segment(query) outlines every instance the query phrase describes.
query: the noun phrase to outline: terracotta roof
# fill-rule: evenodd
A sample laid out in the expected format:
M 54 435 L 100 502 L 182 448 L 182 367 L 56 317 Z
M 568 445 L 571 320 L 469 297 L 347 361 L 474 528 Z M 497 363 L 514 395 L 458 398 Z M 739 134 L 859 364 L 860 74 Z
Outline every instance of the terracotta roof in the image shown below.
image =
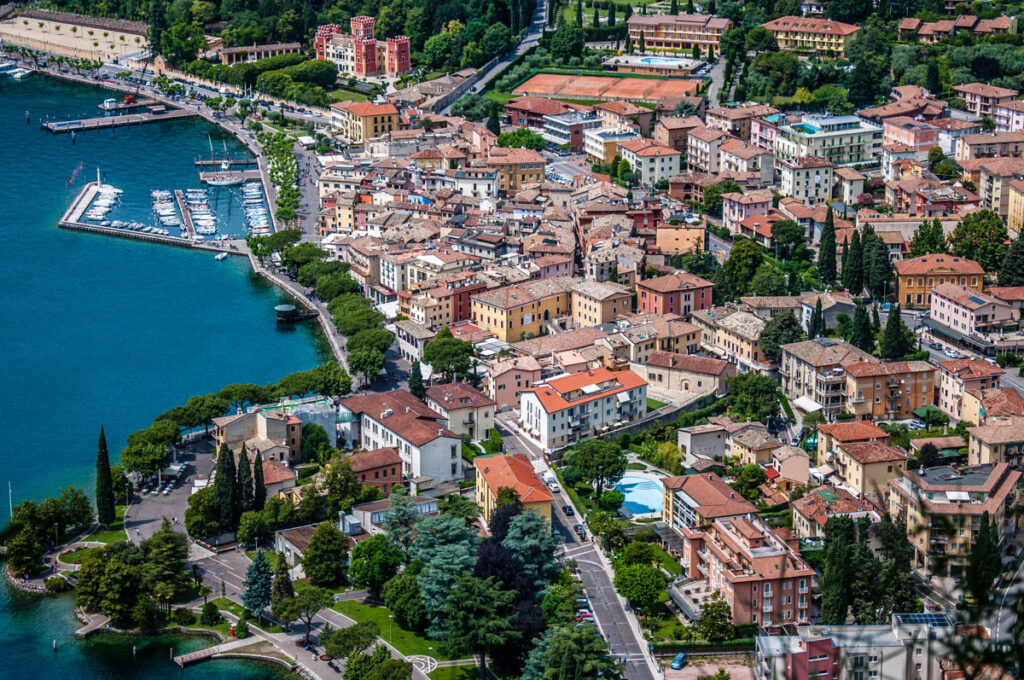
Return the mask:
M 634 139 L 619 143 L 618 148 L 624 149 L 642 157 L 655 156 L 677 156 L 681 153 L 674 148 L 643 138 L 638 139 Z
M 810 491 L 803 497 L 791 503 L 794 511 L 812 520 L 821 527 L 825 525 L 829 517 L 860 512 L 869 512 L 874 510 L 873 505 L 867 499 L 857 499 L 848 491 L 840 487 L 825 489 L 819 487 Z
M 551 413 L 646 385 L 646 380 L 629 370 L 613 371 L 606 368 L 598 368 L 548 380 L 535 387 L 523 390 L 522 394 L 534 393 L 547 413 Z M 565 395 L 592 385 L 598 385 L 602 383 L 611 383 L 608 387 L 604 388 L 597 392 L 570 400 L 566 399 Z
M 863 362 L 858 361 L 845 364 L 843 367 L 848 374 L 856 378 L 895 375 L 928 371 L 935 371 L 934 367 L 926 361 Z
M 989 98 L 1007 98 L 1014 97 L 1019 93 L 1016 90 L 994 86 L 986 83 L 975 82 L 953 86 L 954 91 L 967 93 Z
M 1005 303 L 993 297 L 971 288 L 951 283 L 942 283 L 932 288 L 932 293 L 950 300 L 959 305 L 973 309 L 978 309 L 989 304 L 1005 305 Z
M 907 259 L 894 263 L 897 273 L 902 276 L 923 274 L 942 271 L 951 271 L 961 274 L 984 274 L 984 269 L 975 261 L 960 257 L 944 254 L 931 254 Z
M 730 363 L 722 360 L 664 351 L 654 351 L 646 363 L 647 366 L 687 371 L 711 375 L 720 375 L 729 367 Z
M 522 503 L 553 502 L 553 496 L 549 489 L 537 476 L 527 456 L 523 454 L 495 454 L 493 455 L 477 456 L 473 461 L 477 474 L 483 478 L 491 492 L 496 496 L 500 488 L 510 488 L 516 490 Z
M 791 159 L 780 159 L 779 163 L 791 169 L 808 169 L 830 167 L 834 167 L 834 163 L 823 157 L 811 156 L 805 157 L 795 157 Z
M 987 418 L 1024 415 L 1024 397 L 1012 386 L 978 389 L 970 389 L 966 392 L 978 400 Z
M 297 478 L 297 474 L 281 461 L 273 460 L 264 460 L 262 465 L 264 484 L 267 485 L 284 482 L 291 479 L 293 480 Z
M 535 302 L 550 297 L 567 294 L 575 283 L 574 280 L 563 277 L 556 277 L 506 286 L 489 291 L 479 293 L 472 296 L 472 300 L 503 309 L 511 309 Z
M 493 406 L 497 403 L 474 387 L 466 383 L 458 382 L 445 384 L 433 385 L 427 389 L 427 398 L 447 409 L 476 408 L 488 406 Z
M 572 110 L 569 106 L 562 102 L 541 97 L 527 96 L 523 96 L 510 101 L 506 105 L 506 109 L 512 109 L 525 111 L 533 113 L 537 115 L 551 115 L 563 113 Z
M 534 356 L 526 355 L 494 363 L 489 372 L 492 377 L 499 376 L 509 371 L 538 372 L 542 369 L 538 360 Z
M 593 345 L 599 338 L 608 337 L 608 332 L 598 327 L 576 329 L 562 333 L 542 336 L 521 341 L 512 345 L 513 349 L 531 357 L 544 357 L 556 352 L 579 348 Z
M 376 104 L 370 101 L 354 102 L 339 102 L 332 105 L 332 109 L 347 111 L 360 117 L 390 115 L 397 115 L 398 111 L 393 104 L 389 103 L 383 104 Z
M 873 439 L 888 440 L 890 436 L 875 424 L 868 421 L 847 421 L 828 424 L 818 425 L 818 431 L 829 435 L 840 442 L 848 442 L 865 441 Z
M 873 356 L 844 341 L 827 338 L 814 338 L 816 339 L 781 345 L 782 352 L 790 354 L 803 362 L 817 368 L 841 365 L 845 362 L 858 360 L 867 361 L 878 361 Z
M 776 448 L 782 445 L 780 441 L 770 434 L 766 430 L 751 428 L 733 435 L 732 440 L 741 444 L 750 449 L 758 449 L 768 447 Z
M 768 22 L 762 25 L 769 31 L 793 31 L 823 35 L 850 35 L 860 30 L 858 26 L 843 23 L 831 20 L 790 16 L 785 16 Z
M 845 167 L 834 169 L 834 174 L 842 179 L 852 181 L 861 180 L 865 180 L 866 176 L 853 168 Z
M 689 273 L 681 272 L 636 282 L 637 287 L 642 288 L 661 293 L 669 293 L 682 291 L 696 288 L 700 288 L 713 286 L 712 282 L 697 276 Z
M 900 449 L 890 444 L 878 441 L 866 441 L 840 444 L 839 448 L 851 458 L 861 464 L 870 464 L 905 460 L 909 457 Z
M 722 195 L 722 199 L 744 205 L 748 205 L 762 203 L 771 203 L 773 199 L 771 190 L 756 190 L 747 192 L 731 192 Z
M 1000 376 L 1006 371 L 985 361 L 979 359 L 961 358 L 963 359 L 941 361 L 936 364 L 945 371 L 953 374 L 962 379 L 973 379 Z
M 377 421 L 397 436 L 406 440 L 416 446 L 421 446 L 440 437 L 459 438 L 454 433 L 438 423 L 443 417 L 428 407 L 405 390 L 395 390 L 388 392 L 346 398 L 340 402 L 344 407 L 357 414 L 364 415 Z
M 383 467 L 390 465 L 400 465 L 402 461 L 397 448 L 387 447 L 353 454 L 348 457 L 353 472 L 360 472 Z
M 695 474 L 664 478 L 661 480 L 664 487 L 676 491 L 680 491 L 694 501 L 697 505 L 696 512 L 707 519 L 745 515 L 757 511 L 756 507 L 737 493 L 721 478 L 712 474 Z
M 967 428 L 969 436 L 987 444 L 1009 444 L 1024 442 L 1024 417 L 1018 416 L 1011 416 L 1004 418 L 993 418 L 984 425 Z
M 651 114 L 650 110 L 638 106 L 629 102 L 621 101 L 613 101 L 597 104 L 594 109 L 608 111 L 620 115 L 632 115 Z

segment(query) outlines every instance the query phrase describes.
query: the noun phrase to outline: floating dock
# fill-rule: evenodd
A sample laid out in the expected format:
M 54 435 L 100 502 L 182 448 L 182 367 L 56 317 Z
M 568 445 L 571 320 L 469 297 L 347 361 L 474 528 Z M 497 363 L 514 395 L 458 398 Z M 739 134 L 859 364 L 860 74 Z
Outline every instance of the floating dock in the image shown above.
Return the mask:
M 176 203 L 181 214 L 185 230 L 188 235 L 189 240 L 194 241 L 196 235 L 190 211 L 186 204 L 183 192 L 179 189 L 175 189 L 174 194 Z
M 129 114 L 118 116 L 110 116 L 64 121 L 41 122 L 41 128 L 55 134 L 91 130 L 122 127 L 141 124 L 194 117 L 198 113 L 177 109 L 159 113 L 151 113 Z
M 194 164 L 199 167 L 207 167 L 220 166 L 226 162 L 230 167 L 256 165 L 258 159 L 252 158 L 250 159 L 224 159 L 220 160 L 214 159 L 197 159 Z
M 148 98 L 144 98 L 131 103 L 122 101 L 116 102 L 115 107 L 112 109 L 106 107 L 104 103 L 100 103 L 98 106 L 101 110 L 110 111 L 120 111 L 157 105 L 163 103 L 154 99 Z

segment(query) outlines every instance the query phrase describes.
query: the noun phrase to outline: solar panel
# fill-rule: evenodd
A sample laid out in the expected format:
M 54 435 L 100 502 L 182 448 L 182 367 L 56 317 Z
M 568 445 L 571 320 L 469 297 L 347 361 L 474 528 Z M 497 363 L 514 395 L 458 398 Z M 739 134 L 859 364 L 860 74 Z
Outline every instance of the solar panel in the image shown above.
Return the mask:
M 925 624 L 937 627 L 948 627 L 953 624 L 948 615 L 941 613 L 919 612 L 911 613 L 897 613 L 893 615 L 897 622 L 905 624 Z
M 967 298 L 972 302 L 976 304 L 985 304 L 986 301 L 976 296 L 971 295 Z

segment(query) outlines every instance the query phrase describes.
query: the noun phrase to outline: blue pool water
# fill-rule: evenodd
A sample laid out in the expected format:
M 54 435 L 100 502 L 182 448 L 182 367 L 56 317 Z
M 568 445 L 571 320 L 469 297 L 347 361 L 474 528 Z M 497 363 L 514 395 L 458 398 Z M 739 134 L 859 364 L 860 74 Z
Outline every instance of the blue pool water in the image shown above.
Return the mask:
M 680 60 L 671 58 L 663 57 L 645 57 L 640 60 L 645 63 L 654 65 L 661 64 L 671 64 L 676 63 Z
M 634 514 L 661 513 L 663 504 L 663 490 L 661 482 L 648 478 L 636 475 L 624 475 L 614 489 L 623 493 L 625 497 L 624 505 Z

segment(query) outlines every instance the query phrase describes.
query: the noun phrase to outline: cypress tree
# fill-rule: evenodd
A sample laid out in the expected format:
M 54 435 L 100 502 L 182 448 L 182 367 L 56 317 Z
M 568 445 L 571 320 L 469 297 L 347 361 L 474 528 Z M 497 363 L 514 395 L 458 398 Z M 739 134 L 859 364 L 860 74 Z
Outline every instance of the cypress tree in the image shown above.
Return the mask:
M 998 282 L 1000 286 L 1019 286 L 1024 285 L 1024 241 L 1019 236 L 1008 248 L 998 275 Z
M 421 366 L 419 361 L 413 362 L 408 383 L 408 390 L 412 395 L 421 400 L 425 398 L 426 394 L 426 388 L 423 382 L 422 377 Z
M 829 285 L 834 285 L 836 281 L 836 240 L 833 211 L 830 205 L 827 210 L 825 222 L 822 231 L 819 248 L 819 272 L 822 283 Z
M 237 515 L 239 516 L 243 513 L 253 509 L 254 497 L 254 492 L 252 475 L 252 471 L 247 453 L 244 448 L 240 455 L 238 463 L 237 473 L 238 503 Z
M 633 50 L 633 45 L 631 36 L 627 35 L 626 42 L 624 52 L 627 54 L 631 54 Z
M 111 525 L 116 519 L 116 507 L 112 485 L 112 478 L 104 429 L 102 425 L 99 434 L 96 467 L 96 486 L 95 491 L 98 520 L 101 525 Z
M 236 470 L 234 456 L 226 445 L 222 445 L 218 452 L 214 482 L 214 506 L 216 510 L 217 520 L 221 531 L 227 531 L 233 529 L 237 524 L 238 515 L 235 514 L 238 507 Z
M 261 511 L 265 505 L 266 497 L 266 490 L 262 466 L 263 464 L 261 452 L 257 451 L 253 464 L 253 471 L 252 475 L 253 481 L 253 496 L 252 509 L 256 511 Z
M 616 8 L 617 6 L 615 2 L 611 2 L 609 6 L 607 22 L 609 27 L 614 27 L 616 22 Z
M 271 589 L 271 597 L 272 607 L 277 605 L 280 601 L 294 597 L 294 588 L 290 577 L 287 563 L 282 553 L 277 553 L 275 568 Z
M 816 337 L 825 335 L 827 330 L 824 323 L 822 304 L 820 296 L 817 301 L 811 317 L 810 327 L 808 331 L 808 336 L 812 339 Z
M 893 269 L 888 253 L 888 248 L 880 238 L 875 236 L 871 244 L 870 256 L 866 258 L 866 268 L 869 279 L 869 286 L 874 297 L 881 298 L 885 296 L 888 282 L 892 279 Z
M 900 315 L 900 307 L 898 303 L 891 309 L 887 319 L 881 352 L 882 357 L 888 359 L 899 359 L 909 353 L 912 348 L 907 341 L 908 330 Z
M 498 113 L 498 107 L 497 102 L 492 102 L 487 123 L 487 129 L 495 135 L 499 135 L 501 131 L 500 128 L 500 121 Z
M 577 26 L 582 27 L 583 17 L 582 4 L 582 0 L 577 0 L 576 13 L 576 20 Z
M 671 0 L 670 9 L 669 14 L 674 15 L 678 14 L 678 0 Z
M 628 21 L 628 19 L 632 16 L 633 12 L 632 3 L 628 1 L 624 6 L 623 15 L 624 21 Z
M 696 10 L 695 7 L 693 0 L 687 0 L 687 4 L 686 13 L 691 14 L 695 13 Z
M 594 5 L 593 23 L 593 27 L 598 28 L 600 27 L 599 10 L 596 1 Z
M 859 232 L 855 230 L 852 236 L 846 262 L 845 261 L 842 276 L 844 286 L 850 294 L 858 297 L 864 288 L 863 269 L 863 249 Z
M 880 317 L 878 309 L 878 305 L 874 305 L 872 311 L 872 327 L 873 331 L 876 335 L 881 329 L 881 324 Z
M 645 37 L 644 32 L 642 29 L 639 34 L 639 50 L 643 55 L 645 52 Z M 646 5 L 644 5 L 644 9 L 646 9 Z
M 840 259 L 841 265 L 844 272 L 848 263 L 849 242 L 845 238 L 841 250 Z
M 856 308 L 852 324 L 851 336 L 850 343 L 863 351 L 870 353 L 873 352 L 875 344 L 875 334 L 872 330 L 870 322 L 866 310 L 862 304 L 858 304 Z

